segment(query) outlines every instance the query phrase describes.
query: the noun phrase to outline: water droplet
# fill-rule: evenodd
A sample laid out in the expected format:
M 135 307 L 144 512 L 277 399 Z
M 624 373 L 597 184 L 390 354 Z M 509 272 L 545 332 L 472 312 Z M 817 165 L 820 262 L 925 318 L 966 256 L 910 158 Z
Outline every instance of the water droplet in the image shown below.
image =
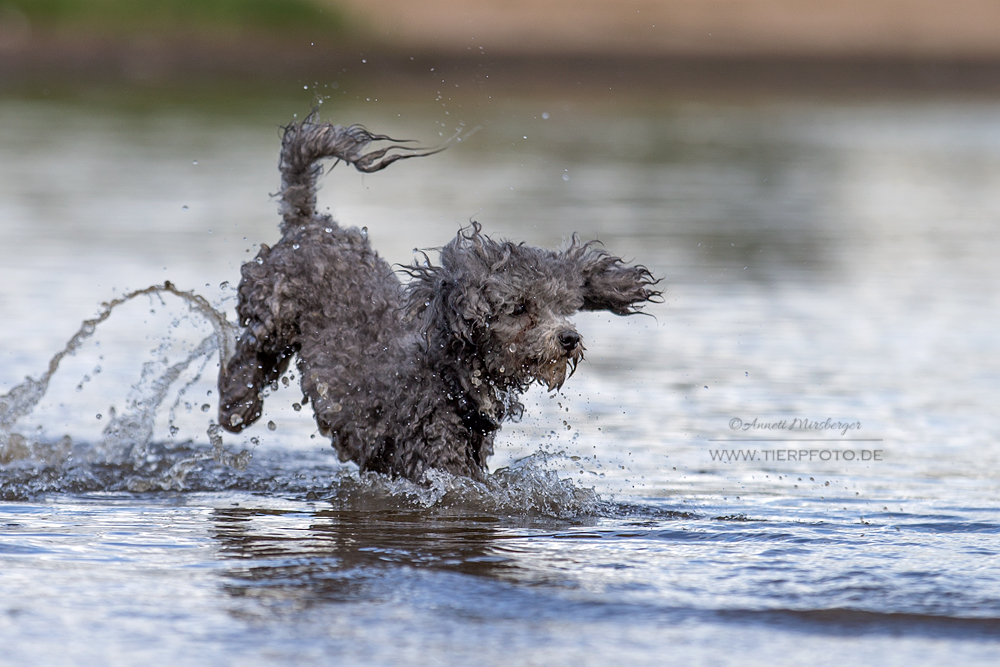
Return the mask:
M 255 260 L 255 261 L 258 265 L 262 265 L 263 264 L 263 260 L 261 257 L 257 257 Z
M 277 427 L 274 421 L 268 421 L 267 426 L 267 428 L 271 431 L 275 431 Z
M 550 117 L 548 112 L 543 112 L 542 114 L 542 118 L 546 120 Z
M 368 237 L 368 230 L 367 226 L 363 226 L 361 231 L 362 235 L 366 238 Z
M 96 419 L 101 420 L 102 418 L 102 414 L 98 413 L 97 415 L 96 413 Z
M 179 432 L 179 428 L 173 425 L 169 426 L 169 431 L 171 436 L 175 436 Z
M 510 344 L 508 350 L 512 353 L 516 352 L 516 345 L 514 344 Z
M 562 176 L 562 180 L 567 181 L 570 179 L 568 173 L 564 173 Z
M 301 411 L 302 407 L 299 403 L 295 402 L 297 403 L 293 403 L 292 407 L 296 412 Z
M 198 165 L 198 160 L 193 160 L 193 165 Z
M 325 230 L 326 233 L 332 233 L 333 229 L 330 227 L 326 227 Z
M 187 205 L 182 205 L 182 210 L 186 211 L 190 209 L 189 208 Z
M 201 411 L 204 412 L 208 412 L 210 408 L 210 405 L 206 403 L 201 406 Z
M 219 286 L 220 289 L 225 290 L 229 288 L 229 284 L 228 281 L 223 281 Z
M 300 248 L 300 245 L 297 243 L 293 243 L 292 247 L 295 251 L 296 250 Z

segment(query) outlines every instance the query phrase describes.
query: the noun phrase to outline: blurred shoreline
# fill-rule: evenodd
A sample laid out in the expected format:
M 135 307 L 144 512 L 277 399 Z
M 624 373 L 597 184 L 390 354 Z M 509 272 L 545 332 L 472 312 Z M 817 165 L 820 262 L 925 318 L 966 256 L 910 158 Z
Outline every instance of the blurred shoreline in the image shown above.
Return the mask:
M 996 95 L 1000 92 L 1000 3 L 984 0 L 763 0 L 620 0 L 556 0 L 496 2 L 445 0 L 215 0 L 59 0 L 0 0 L 0 94 L 21 94 L 37 89 L 69 92 L 102 85 L 159 88 L 233 83 L 265 89 L 276 86 L 323 86 L 348 80 L 384 95 L 426 90 L 444 78 L 448 87 L 519 93 L 710 96 L 797 95 L 819 96 Z
M 464 55 L 446 51 L 398 50 L 361 44 L 331 47 L 265 37 L 244 40 L 210 41 L 193 38 L 151 38 L 138 40 L 40 39 L 0 53 L 0 95 L 42 87 L 61 91 L 101 84 L 157 87 L 178 84 L 198 85 L 224 81 L 263 87 L 292 83 L 321 86 L 335 80 L 364 80 L 379 84 L 381 89 L 404 95 L 409 87 L 424 90 L 444 75 L 449 88 L 475 86 L 500 92 L 515 89 L 523 94 L 559 92 L 566 95 L 596 91 L 629 94 L 707 95 L 790 94 L 815 96 L 994 95 L 1000 94 L 1000 58 L 959 58 L 772 56 L 711 56 L 566 54 L 543 56 L 524 54 L 486 54 Z

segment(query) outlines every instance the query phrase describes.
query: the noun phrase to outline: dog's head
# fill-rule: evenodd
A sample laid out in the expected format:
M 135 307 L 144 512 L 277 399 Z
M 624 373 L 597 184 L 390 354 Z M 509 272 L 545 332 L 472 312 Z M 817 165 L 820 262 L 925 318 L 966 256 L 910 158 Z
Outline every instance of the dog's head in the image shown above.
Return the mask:
M 479 380 L 494 383 L 498 389 L 524 389 L 536 380 L 552 390 L 559 389 L 584 356 L 584 341 L 569 318 L 579 310 L 606 310 L 622 315 L 637 313 L 636 305 L 657 298 L 660 292 L 650 289 L 656 282 L 644 266 L 629 266 L 592 244 L 582 244 L 574 237 L 565 249 L 553 251 L 505 241 L 495 241 L 481 233 L 478 222 L 461 231 L 452 242 L 440 249 L 441 264 L 410 267 L 409 314 L 423 322 L 426 343 L 474 359 Z

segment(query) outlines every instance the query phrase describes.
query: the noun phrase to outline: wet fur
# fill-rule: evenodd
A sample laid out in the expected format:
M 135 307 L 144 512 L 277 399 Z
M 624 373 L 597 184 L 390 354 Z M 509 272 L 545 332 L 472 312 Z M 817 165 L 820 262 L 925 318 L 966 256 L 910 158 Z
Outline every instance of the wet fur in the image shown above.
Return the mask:
M 562 250 L 549 250 L 488 238 L 474 222 L 440 250 L 440 266 L 428 261 L 402 270 L 410 276 L 405 284 L 369 244 L 365 232 L 339 227 L 330 216 L 315 212 L 317 184 L 323 158 L 337 158 L 364 172 L 377 171 L 402 158 L 427 155 L 395 144 L 365 153 L 372 141 L 395 141 L 357 126 L 343 127 L 318 122 L 314 115 L 286 127 L 280 152 L 282 237 L 272 248 L 263 244 L 256 258 L 243 265 L 237 312 L 242 330 L 233 356 L 220 369 L 220 424 L 237 433 L 261 416 L 264 388 L 278 380 L 296 356 L 303 393 L 312 405 L 320 432 L 330 438 L 341 459 L 355 461 L 361 469 L 401 475 L 416 481 L 429 467 L 472 477 L 482 477 L 500 424 L 523 414 L 519 397 L 534 381 L 558 389 L 583 357 L 583 341 L 568 318 L 580 310 L 605 310 L 621 315 L 635 314 L 638 305 L 658 298 L 654 278 L 644 266 L 630 266 L 593 243 L 581 243 L 575 238 Z

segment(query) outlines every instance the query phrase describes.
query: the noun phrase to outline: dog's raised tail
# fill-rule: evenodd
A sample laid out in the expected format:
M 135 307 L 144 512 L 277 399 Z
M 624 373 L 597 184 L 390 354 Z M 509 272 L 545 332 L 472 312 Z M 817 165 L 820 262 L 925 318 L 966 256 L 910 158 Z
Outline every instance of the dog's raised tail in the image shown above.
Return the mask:
M 282 177 L 280 196 L 283 230 L 286 225 L 305 224 L 313 219 L 315 213 L 317 182 L 323 171 L 320 161 L 325 158 L 332 158 L 352 164 L 357 170 L 367 173 L 376 172 L 401 159 L 425 156 L 438 152 L 444 148 L 421 150 L 401 145 L 409 142 L 370 132 L 360 125 L 343 126 L 317 122 L 317 114 L 315 110 L 302 121 L 285 126 L 279 165 Z M 387 146 L 366 152 L 370 144 L 379 141 L 394 142 Z

